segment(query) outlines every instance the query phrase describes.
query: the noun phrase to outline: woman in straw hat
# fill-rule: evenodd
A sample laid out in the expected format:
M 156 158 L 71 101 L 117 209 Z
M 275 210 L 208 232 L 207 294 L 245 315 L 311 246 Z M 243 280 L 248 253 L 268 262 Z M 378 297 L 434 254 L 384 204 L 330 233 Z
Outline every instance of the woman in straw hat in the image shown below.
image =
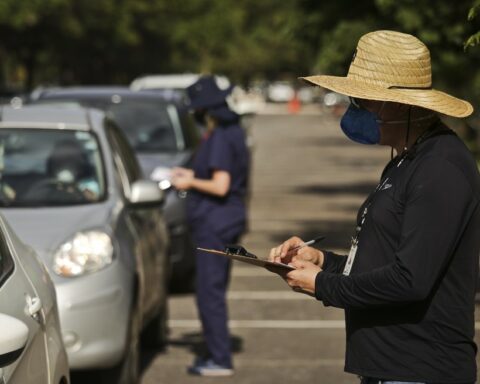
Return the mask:
M 390 31 L 376 31 L 363 36 L 359 42 L 346 77 L 320 76 L 305 77 L 306 81 L 349 96 L 351 104 L 341 120 L 341 128 L 348 137 L 356 142 L 391 146 L 398 153 L 385 168 L 378 185 L 360 208 L 349 255 L 339 255 L 305 246 L 297 251 L 292 249 L 304 243 L 301 238 L 293 237 L 271 251 L 270 260 L 289 262 L 297 268 L 283 277 L 294 290 L 313 295 L 327 305 L 345 309 L 347 340 L 345 371 L 362 376 L 362 383 L 474 383 L 476 378 L 474 331 L 474 302 L 480 244 L 480 180 L 476 162 L 460 139 L 440 121 L 439 114 L 462 118 L 470 115 L 474 109 L 469 103 L 431 88 L 430 52 L 423 43 L 411 35 Z

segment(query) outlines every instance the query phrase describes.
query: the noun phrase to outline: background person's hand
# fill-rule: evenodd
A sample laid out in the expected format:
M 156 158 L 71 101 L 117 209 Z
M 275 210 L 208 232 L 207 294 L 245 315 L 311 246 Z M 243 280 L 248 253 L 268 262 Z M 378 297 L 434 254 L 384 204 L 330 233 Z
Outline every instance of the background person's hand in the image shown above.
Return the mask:
M 194 177 L 194 171 L 191 169 L 180 167 L 173 167 L 171 171 L 171 177 Z
M 191 188 L 194 177 L 194 171 L 189 169 L 177 167 L 172 169 L 171 178 L 171 182 L 174 187 L 178 190 L 187 190 Z
M 295 251 L 295 248 L 300 246 L 304 244 L 304 242 L 301 238 L 294 236 L 289 239 L 277 247 L 271 249 L 269 257 L 269 261 L 275 262 L 279 262 L 287 264 L 293 261 L 300 260 L 307 261 L 319 266 L 322 267 L 324 258 L 323 252 L 314 248 L 310 247 L 304 247 Z
M 294 291 L 304 293 L 309 295 L 314 296 L 315 292 L 315 280 L 318 273 L 322 271 L 319 266 L 307 261 L 301 260 L 295 260 L 290 263 L 290 265 L 294 266 L 296 269 L 285 274 L 284 279 L 287 283 Z

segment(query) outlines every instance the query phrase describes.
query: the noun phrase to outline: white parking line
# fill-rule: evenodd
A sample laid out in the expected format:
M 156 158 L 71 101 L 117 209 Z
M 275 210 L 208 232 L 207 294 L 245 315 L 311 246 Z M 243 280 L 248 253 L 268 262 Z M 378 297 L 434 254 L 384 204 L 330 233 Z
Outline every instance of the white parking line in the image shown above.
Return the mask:
M 229 320 L 229 328 L 234 329 L 345 329 L 345 324 L 344 320 Z M 199 320 L 193 320 L 178 319 L 174 320 L 169 320 L 169 326 L 173 328 L 200 328 L 201 326 Z M 480 330 L 480 322 L 475 322 L 475 330 Z
M 309 359 L 293 359 L 289 356 L 286 358 L 260 358 L 256 355 L 252 358 L 235 357 L 235 367 L 262 368 L 291 367 L 302 368 L 322 367 L 331 366 L 344 366 L 344 358 L 336 359 L 308 358 Z M 162 355 L 159 361 L 162 366 L 168 365 L 169 366 L 184 366 L 191 359 L 190 355 L 180 358 L 172 358 Z
M 279 291 L 231 291 L 227 293 L 227 298 L 231 300 L 311 300 L 311 301 L 316 299 L 307 295 L 291 291 L 286 288 L 285 290 Z
M 246 329 L 326 329 L 342 329 L 346 326 L 343 320 L 229 320 L 229 328 L 233 329 L 237 329 L 241 328 Z M 169 326 L 173 328 L 200 328 L 200 322 L 197 320 L 169 320 Z

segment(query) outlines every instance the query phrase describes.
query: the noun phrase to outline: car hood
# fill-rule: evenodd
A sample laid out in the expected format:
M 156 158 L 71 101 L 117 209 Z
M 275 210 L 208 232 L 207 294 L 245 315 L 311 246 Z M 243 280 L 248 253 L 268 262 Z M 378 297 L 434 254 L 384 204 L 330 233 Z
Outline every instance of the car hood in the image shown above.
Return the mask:
M 181 166 L 186 166 L 190 159 L 192 155 L 191 151 L 181 151 L 183 152 L 167 153 L 138 153 L 137 151 L 137 156 L 145 176 L 146 177 L 150 178 L 154 170 L 158 167 L 171 168 Z
M 112 202 L 79 206 L 38 208 L 13 208 L 3 209 L 2 212 L 11 226 L 22 241 L 31 246 L 38 252 L 42 259 L 51 258 L 51 253 L 55 251 L 59 246 L 69 239 L 77 232 L 92 229 L 101 229 L 111 234 L 113 206 Z

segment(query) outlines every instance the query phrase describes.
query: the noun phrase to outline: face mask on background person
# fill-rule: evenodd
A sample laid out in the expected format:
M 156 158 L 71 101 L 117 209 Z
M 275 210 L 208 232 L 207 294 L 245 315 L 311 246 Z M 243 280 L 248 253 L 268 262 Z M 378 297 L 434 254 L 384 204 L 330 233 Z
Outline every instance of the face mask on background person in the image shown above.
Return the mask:
M 363 144 L 378 144 L 380 140 L 380 134 L 379 119 L 376 114 L 358 106 L 357 106 L 352 102 L 341 119 L 340 125 L 345 135 L 353 141 Z
M 56 179 L 61 182 L 66 183 L 71 183 L 75 180 L 75 176 L 71 169 L 65 168 L 67 169 L 63 169 L 56 173 Z

